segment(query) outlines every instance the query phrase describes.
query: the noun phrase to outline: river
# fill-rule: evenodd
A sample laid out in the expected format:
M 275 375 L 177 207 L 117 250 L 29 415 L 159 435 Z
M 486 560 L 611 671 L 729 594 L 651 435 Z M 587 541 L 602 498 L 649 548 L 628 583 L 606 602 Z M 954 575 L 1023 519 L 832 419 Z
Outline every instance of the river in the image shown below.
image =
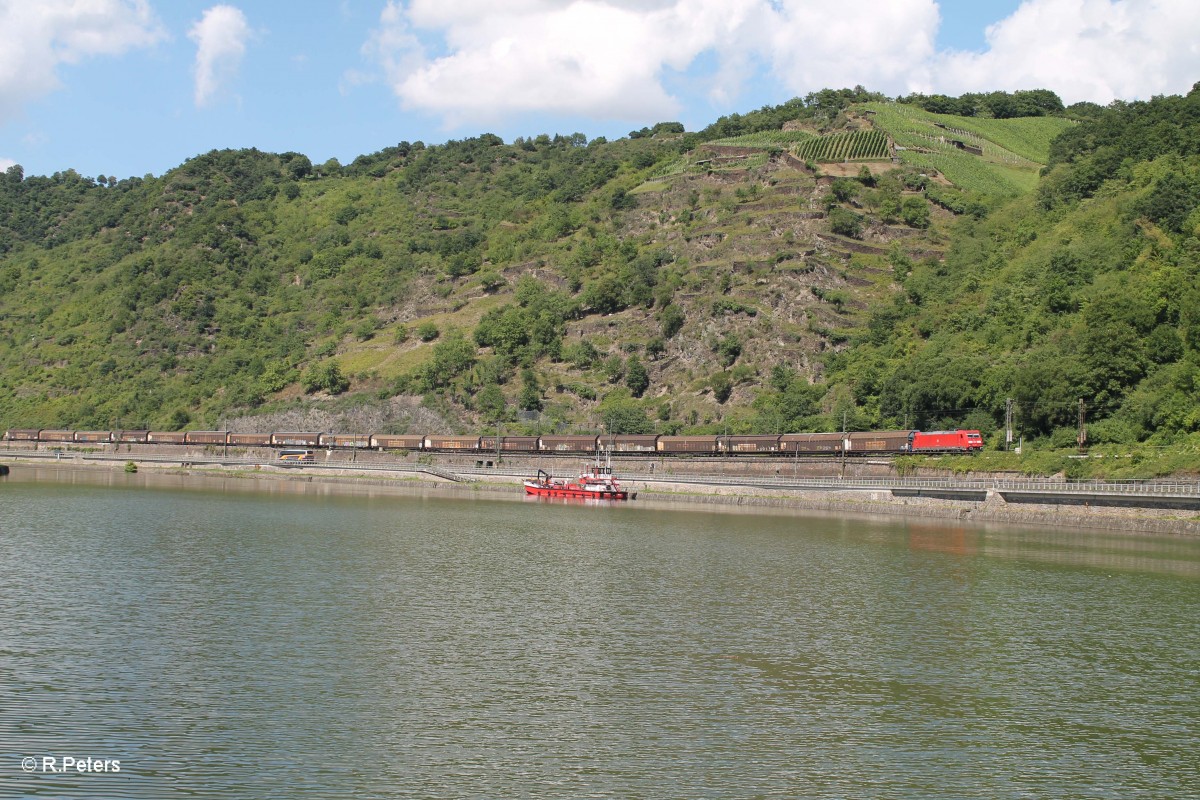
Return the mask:
M 1179 798 L 1200 795 L 1200 540 L 811 515 L 623 505 L 593 506 L 326 491 L 316 486 L 19 470 L 0 481 L 0 796 L 139 798 L 366 797 L 393 798 L 771 798 Z

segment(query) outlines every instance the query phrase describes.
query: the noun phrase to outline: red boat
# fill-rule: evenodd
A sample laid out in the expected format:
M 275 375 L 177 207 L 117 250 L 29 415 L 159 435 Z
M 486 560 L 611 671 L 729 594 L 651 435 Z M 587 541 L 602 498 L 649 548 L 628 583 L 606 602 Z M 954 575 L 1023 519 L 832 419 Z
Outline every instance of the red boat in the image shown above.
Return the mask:
M 536 478 L 523 481 L 526 495 L 543 497 L 608 500 L 624 500 L 636 498 L 636 494 L 620 487 L 618 481 L 602 467 L 593 467 L 590 471 L 582 473 L 577 479 L 571 480 L 552 477 L 540 468 Z

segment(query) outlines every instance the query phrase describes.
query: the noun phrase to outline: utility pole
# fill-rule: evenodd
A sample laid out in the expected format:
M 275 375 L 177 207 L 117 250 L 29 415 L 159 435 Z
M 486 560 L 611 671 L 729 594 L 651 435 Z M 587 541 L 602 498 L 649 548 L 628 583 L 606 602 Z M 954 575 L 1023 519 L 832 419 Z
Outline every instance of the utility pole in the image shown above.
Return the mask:
M 1005 422 L 1005 451 L 1010 450 L 1013 440 L 1013 399 L 1006 399 Z
M 1087 441 L 1086 420 L 1086 408 L 1084 399 L 1080 398 L 1078 402 L 1078 431 L 1077 440 L 1079 452 L 1082 454 L 1085 450 Z
M 840 470 L 840 479 L 844 479 L 845 475 L 846 459 L 846 443 L 847 413 L 844 409 L 843 413 L 842 448 Z

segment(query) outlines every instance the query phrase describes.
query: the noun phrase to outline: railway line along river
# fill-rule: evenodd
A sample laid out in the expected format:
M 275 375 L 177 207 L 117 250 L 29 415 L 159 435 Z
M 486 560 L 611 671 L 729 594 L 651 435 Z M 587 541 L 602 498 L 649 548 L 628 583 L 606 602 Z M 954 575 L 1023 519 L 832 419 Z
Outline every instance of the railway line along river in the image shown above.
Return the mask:
M 597 797 L 1178 798 L 1200 796 L 1200 539 L 756 511 L 566 504 L 333 491 L 318 484 L 278 482 L 261 491 L 235 490 L 225 482 L 81 472 L 29 479 L 16 469 L 0 490 L 0 796 L 140 798 L 355 797 Z

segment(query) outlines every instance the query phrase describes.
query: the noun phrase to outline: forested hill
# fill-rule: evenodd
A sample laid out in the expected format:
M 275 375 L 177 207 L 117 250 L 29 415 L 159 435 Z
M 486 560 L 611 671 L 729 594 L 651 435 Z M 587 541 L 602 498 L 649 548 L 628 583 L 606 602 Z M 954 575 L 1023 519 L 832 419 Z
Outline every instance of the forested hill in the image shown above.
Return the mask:
M 1200 91 L 1143 103 L 1066 107 L 1045 92 L 888 100 L 857 88 L 825 92 L 721 120 L 697 133 L 667 122 L 611 142 L 576 134 L 503 141 L 490 135 L 433 146 L 404 142 L 344 165 L 252 150 L 208 152 L 157 178 L 26 177 L 14 166 L 0 179 L 0 427 L 164 428 L 267 427 L 285 417 L 348 430 L 446 432 L 503 424 L 542 430 L 759 431 L 971 426 L 995 436 L 1009 399 L 1015 400 L 1019 434 L 1073 443 L 1081 398 L 1087 408 L 1091 441 L 1177 443 L 1200 427 L 1200 298 L 1197 294 Z

